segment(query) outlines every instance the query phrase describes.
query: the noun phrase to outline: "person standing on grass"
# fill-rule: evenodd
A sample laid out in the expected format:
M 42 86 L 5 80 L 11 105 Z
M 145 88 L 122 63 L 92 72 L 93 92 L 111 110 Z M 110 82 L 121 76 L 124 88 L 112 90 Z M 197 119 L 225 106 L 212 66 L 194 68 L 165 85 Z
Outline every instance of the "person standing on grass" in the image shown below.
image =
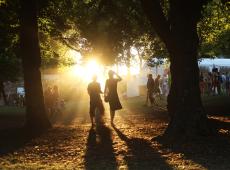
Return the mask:
M 109 79 L 106 80 L 104 92 L 105 96 L 105 101 L 108 102 L 109 102 L 110 110 L 111 121 L 111 125 L 115 125 L 113 124 L 115 113 L 115 111 L 118 110 L 122 109 L 122 106 L 119 99 L 117 91 L 117 83 L 123 79 L 118 75 L 118 74 L 111 70 L 110 69 L 108 73 Z M 116 78 L 113 77 L 116 76 Z
M 230 73 L 229 75 L 226 71 L 226 75 L 225 86 L 226 95 L 229 95 L 230 97 Z
M 59 90 L 57 85 L 54 85 L 52 91 L 52 99 L 54 103 L 54 106 L 58 106 L 59 102 Z
M 161 94 L 160 85 L 160 77 L 162 76 L 158 75 L 157 76 L 154 82 L 154 93 L 160 95 Z
M 93 128 L 94 124 L 95 114 L 96 109 L 98 109 L 100 113 L 100 118 L 101 118 L 103 114 L 104 116 L 104 108 L 101 98 L 100 94 L 102 93 L 100 83 L 97 82 L 97 77 L 95 74 L 92 79 L 93 80 L 92 82 L 88 84 L 88 86 L 87 90 L 90 97 L 90 108 L 89 112 L 92 125 Z
M 52 92 L 52 88 L 49 86 L 48 86 L 45 91 L 44 93 L 44 97 L 45 105 L 47 112 L 49 116 L 50 118 L 53 112 L 53 105 Z
M 205 85 L 204 76 L 202 72 L 200 72 L 199 79 L 199 83 L 201 95 L 204 95 L 205 91 Z
M 208 95 L 211 95 L 212 93 L 212 73 L 210 72 L 208 72 L 207 79 L 207 91 Z
M 220 73 L 221 72 L 217 72 L 217 89 L 218 95 L 221 95 L 222 91 L 221 86 L 223 82 L 222 77 Z
M 146 105 L 148 105 L 148 98 L 152 107 L 153 106 L 155 101 L 153 96 L 154 88 L 154 80 L 152 76 L 152 74 L 148 74 L 147 87 L 147 96 Z

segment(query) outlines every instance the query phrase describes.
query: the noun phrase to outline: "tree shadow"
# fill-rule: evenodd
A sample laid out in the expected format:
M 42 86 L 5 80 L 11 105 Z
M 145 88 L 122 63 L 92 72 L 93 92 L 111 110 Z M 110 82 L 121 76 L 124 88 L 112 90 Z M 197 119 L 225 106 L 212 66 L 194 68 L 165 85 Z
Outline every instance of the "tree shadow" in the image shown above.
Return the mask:
M 8 154 L 13 152 L 18 149 L 22 147 L 34 137 L 28 130 L 23 127 L 21 128 L 16 128 L 4 129 L 0 130 L 0 137 L 1 135 L 0 142 L 0 156 Z
M 183 155 L 183 159 L 187 160 L 191 160 L 206 169 L 216 169 L 221 170 L 230 169 L 230 163 L 229 165 L 230 155 L 230 122 L 224 122 L 219 120 L 213 119 L 208 120 L 210 121 L 211 126 L 217 129 L 218 133 L 213 134 L 209 136 L 202 136 L 191 139 L 184 142 L 179 142 L 177 141 L 176 143 L 166 144 L 165 141 L 162 141 L 158 138 L 153 139 L 162 144 L 162 150 L 169 150 L 172 152 L 177 154 L 180 153 Z
M 221 121 L 217 119 L 215 119 L 209 118 L 210 125 L 216 129 L 220 130 L 221 129 L 230 130 L 230 122 L 227 122 Z
M 155 150 L 151 145 L 151 142 L 142 138 L 129 138 L 118 129 L 114 126 L 113 127 L 120 139 L 124 141 L 128 147 L 128 153 L 124 158 L 127 163 L 128 169 L 136 170 L 145 169 L 145 170 L 150 169 L 160 169 L 169 170 L 173 169 L 166 161 L 166 159 L 162 157 L 160 153 Z
M 99 169 L 108 169 L 113 170 L 117 169 L 117 164 L 114 152 L 113 145 L 112 147 L 113 141 L 112 143 L 111 129 L 105 126 L 100 126 L 102 127 L 98 127 L 95 131 L 92 127 L 90 130 L 88 135 L 86 152 L 85 157 L 85 168 L 86 170 Z

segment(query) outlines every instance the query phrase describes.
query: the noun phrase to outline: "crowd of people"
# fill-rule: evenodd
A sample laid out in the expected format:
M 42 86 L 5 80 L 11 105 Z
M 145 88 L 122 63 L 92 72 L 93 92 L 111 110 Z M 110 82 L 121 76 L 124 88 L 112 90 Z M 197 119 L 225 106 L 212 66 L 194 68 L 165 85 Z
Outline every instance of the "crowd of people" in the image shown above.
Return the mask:
M 99 123 L 103 122 L 102 118 L 104 114 L 105 110 L 102 98 L 101 99 L 101 94 L 105 95 L 104 96 L 104 102 L 109 104 L 110 109 L 111 125 L 113 125 L 115 115 L 115 111 L 122 109 L 122 106 L 119 99 L 117 89 L 117 85 L 122 79 L 118 74 L 110 70 L 108 73 L 108 78 L 105 83 L 105 88 L 103 92 L 99 82 L 97 82 L 97 76 L 95 75 L 93 76 L 92 81 L 88 85 L 87 89 L 90 99 L 90 106 L 89 113 L 91 121 L 93 127 L 95 122 L 97 125 L 97 113 L 99 113 Z M 227 73 L 221 73 L 214 70 L 213 72 L 205 73 L 201 72 L 199 77 L 201 94 L 215 95 L 219 94 L 225 94 L 230 95 L 230 75 Z M 167 96 L 169 91 L 170 81 L 170 77 L 166 74 L 162 75 L 157 75 L 155 79 L 154 79 L 152 74 L 148 74 L 147 78 L 148 78 L 146 85 L 147 89 L 147 93 L 146 104 L 150 102 L 151 106 L 157 105 L 156 100 L 157 97 Z M 48 113 L 52 114 L 57 107 L 60 102 L 58 87 L 55 85 L 52 87 L 48 87 L 45 91 L 45 101 Z
M 45 104 L 47 112 L 50 118 L 54 117 L 55 115 L 56 117 L 57 112 L 61 111 L 61 108 L 65 107 L 64 106 L 64 101 L 60 99 L 58 86 L 56 85 L 52 86 L 54 87 L 49 86 L 45 89 L 44 96 Z
M 200 72 L 200 74 L 199 78 L 201 95 L 230 95 L 230 74 L 227 72 L 223 73 L 225 72 L 220 73 L 217 69 L 213 69 L 213 71 L 211 72 L 206 73 Z
M 163 94 L 163 96 L 167 96 L 169 89 L 169 83 L 168 76 L 164 74 L 162 78 L 161 77 L 160 75 L 156 75 L 158 76 L 154 79 L 152 75 L 153 74 L 148 74 L 148 78 L 146 88 L 147 86 L 147 93 L 146 104 L 147 106 L 150 101 L 151 106 L 156 105 L 157 105 L 155 98 L 158 96 L 161 97 Z

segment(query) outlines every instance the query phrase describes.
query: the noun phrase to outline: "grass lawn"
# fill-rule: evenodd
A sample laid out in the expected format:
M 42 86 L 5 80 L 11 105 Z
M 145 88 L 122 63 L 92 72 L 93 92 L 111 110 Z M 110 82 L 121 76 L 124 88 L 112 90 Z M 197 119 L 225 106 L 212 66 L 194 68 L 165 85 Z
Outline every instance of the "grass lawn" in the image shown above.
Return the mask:
M 13 106 L 0 106 L 0 112 L 1 116 L 3 114 L 20 114 L 18 115 L 25 113 L 25 108 Z

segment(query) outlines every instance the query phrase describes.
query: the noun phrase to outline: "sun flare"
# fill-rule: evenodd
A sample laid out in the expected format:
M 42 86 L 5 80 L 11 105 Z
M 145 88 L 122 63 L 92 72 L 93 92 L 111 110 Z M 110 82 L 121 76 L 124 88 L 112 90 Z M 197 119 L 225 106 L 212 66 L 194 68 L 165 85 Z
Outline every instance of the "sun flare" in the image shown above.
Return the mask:
M 104 86 L 104 83 L 106 78 L 105 73 L 105 69 L 97 60 L 93 59 L 86 61 L 85 63 L 81 65 L 77 64 L 72 67 L 71 72 L 76 76 L 86 83 L 89 83 L 92 79 L 92 78 L 95 74 L 97 77 L 97 81 L 100 82 L 101 86 Z

